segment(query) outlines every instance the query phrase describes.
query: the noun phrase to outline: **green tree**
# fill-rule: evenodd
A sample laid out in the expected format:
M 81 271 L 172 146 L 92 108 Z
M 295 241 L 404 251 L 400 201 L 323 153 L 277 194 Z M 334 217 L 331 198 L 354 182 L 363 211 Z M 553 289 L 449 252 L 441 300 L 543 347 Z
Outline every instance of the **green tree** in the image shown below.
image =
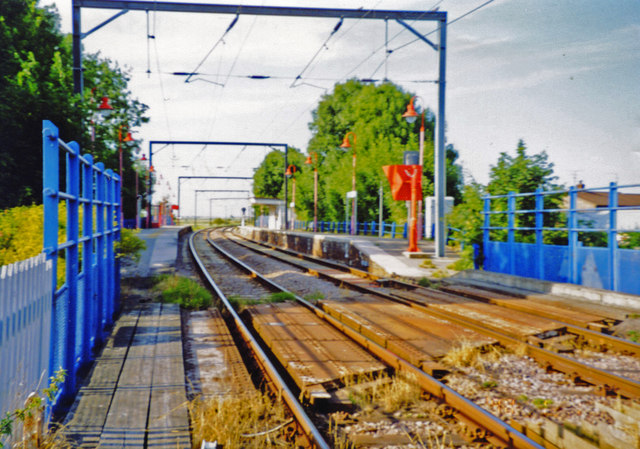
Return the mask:
M 546 152 L 530 155 L 523 140 L 519 140 L 514 157 L 502 151 L 496 165 L 490 167 L 490 179 L 487 189 L 489 195 L 505 195 L 511 192 L 516 193 L 532 193 L 539 188 L 546 190 L 556 190 L 561 188 L 553 182 L 557 180 L 553 170 L 554 164 L 549 161 Z M 516 214 L 516 227 L 535 227 L 535 213 Z M 516 209 L 523 210 L 535 210 L 535 196 L 530 196 L 516 198 Z M 561 213 L 544 213 L 544 227 L 553 227 L 564 219 Z M 562 201 L 560 195 L 544 195 L 545 209 L 557 209 Z M 521 231 L 516 233 L 516 241 L 531 242 L 535 239 L 535 231 Z M 506 214 L 491 216 L 491 226 L 506 227 L 507 221 Z M 507 199 L 494 199 L 491 203 L 493 211 L 507 211 Z M 501 240 L 506 239 L 506 231 L 492 231 L 492 239 Z M 557 234 L 553 239 L 562 237 Z
M 452 228 L 451 236 L 465 246 L 465 252 L 462 257 L 468 263 L 464 268 L 471 268 L 471 263 L 473 260 L 473 252 L 472 245 L 476 244 L 480 245 L 483 240 L 483 197 L 486 193 L 485 187 L 474 181 L 464 187 L 462 195 L 462 200 L 459 204 L 455 205 L 452 211 L 447 217 L 447 223 Z M 477 263 L 481 264 L 482 258 L 482 252 L 479 252 Z
M 358 193 L 358 220 L 375 220 L 378 216 L 378 192 L 381 182 L 385 189 L 383 210 L 385 219 L 400 221 L 406 219 L 405 202 L 393 201 L 382 166 L 402 163 L 404 151 L 418 151 L 418 131 L 420 123 L 408 124 L 402 117 L 411 96 L 396 85 L 387 82 L 380 85 L 366 84 L 353 79 L 341 84 L 336 84 L 332 93 L 324 95 L 313 113 L 313 119 L 309 126 L 313 134 L 308 146 L 308 151 L 317 153 L 319 162 L 319 216 L 324 220 L 342 220 L 345 216 L 346 192 L 351 190 L 352 176 L 352 149 L 346 152 L 339 148 L 343 138 L 350 131 L 356 134 L 355 150 L 357 155 L 356 182 Z M 434 115 L 427 109 L 425 125 L 426 131 L 425 145 L 423 194 L 433 195 L 433 139 Z M 447 193 L 460 199 L 461 170 L 456 164 L 458 153 L 452 145 L 447 150 Z M 312 214 L 312 170 L 304 172 L 304 185 L 311 185 L 303 191 L 303 213 Z
M 39 8 L 36 0 L 3 0 L 0 4 L 0 103 L 0 168 L 3 173 L 0 183 L 0 208 L 42 202 L 42 119 L 49 119 L 59 127 L 61 138 L 68 141 L 75 140 L 80 144 L 83 153 L 91 153 L 108 168 L 118 171 L 117 136 L 120 126 L 132 128 L 147 120 L 144 116 L 146 107 L 133 98 L 127 88 L 128 74 L 110 61 L 95 55 L 85 55 L 84 67 L 85 91 L 82 95 L 74 95 L 72 79 L 71 37 L 63 35 L 59 29 L 59 17 L 54 8 Z M 125 216 L 133 216 L 135 191 L 132 151 L 136 148 L 125 148 L 123 152 Z M 98 105 L 97 96 L 109 96 L 116 112 L 113 117 L 101 124 L 91 122 Z M 96 140 L 91 139 L 91 129 L 95 129 Z

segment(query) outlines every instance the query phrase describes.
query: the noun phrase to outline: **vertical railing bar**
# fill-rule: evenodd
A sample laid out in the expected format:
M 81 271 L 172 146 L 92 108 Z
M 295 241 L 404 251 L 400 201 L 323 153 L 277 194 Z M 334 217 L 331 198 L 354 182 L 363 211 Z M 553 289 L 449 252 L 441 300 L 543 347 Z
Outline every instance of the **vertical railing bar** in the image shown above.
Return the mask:
M 569 190 L 569 218 L 568 222 L 569 232 L 568 248 L 569 252 L 569 283 L 578 284 L 578 272 L 577 267 L 578 259 L 577 255 L 578 247 L 577 215 L 576 211 L 577 205 L 577 191 L 575 186 L 571 186 Z
M 104 165 L 101 161 L 96 164 L 97 169 L 96 178 L 96 191 L 98 201 L 96 231 L 98 234 L 96 259 L 98 279 L 97 290 L 97 303 L 96 301 L 97 313 L 96 317 L 97 325 L 95 330 L 96 340 L 96 345 L 102 344 L 103 338 L 105 304 L 107 296 L 106 284 L 107 276 L 105 262 L 106 241 L 105 228 L 105 220 L 106 206 L 105 202 L 106 196 L 106 178 L 104 172 Z
M 66 282 L 68 287 L 67 302 L 67 323 L 65 341 L 66 346 L 64 367 L 67 371 L 67 376 L 65 380 L 65 394 L 74 393 L 76 384 L 77 336 L 78 280 L 78 247 L 77 243 L 79 230 L 78 198 L 79 194 L 79 146 L 75 141 L 68 144 L 73 152 L 67 152 L 66 157 L 66 191 L 73 199 L 67 199 L 67 222 L 66 226 L 67 236 L 67 241 L 77 242 L 66 250 Z
M 508 252 L 509 274 L 515 275 L 515 210 L 516 204 L 514 192 L 509 192 L 508 195 Z
M 59 220 L 58 213 L 58 202 L 57 195 L 59 187 L 59 176 L 58 129 L 54 124 L 46 120 L 43 123 L 43 199 L 44 219 L 43 246 L 47 254 L 47 258 L 52 262 L 52 276 L 51 283 L 52 291 L 55 292 L 57 283 L 57 266 L 58 224 Z M 59 367 L 54 366 L 55 362 L 56 351 L 53 347 L 50 351 L 48 377 Z M 54 343 L 54 338 L 57 314 L 53 302 L 52 305 L 52 322 L 50 339 Z
M 83 297 L 85 317 L 82 321 L 83 349 L 82 358 L 83 362 L 88 362 L 91 358 L 92 343 L 91 333 L 94 311 L 93 307 L 94 303 L 93 260 L 93 248 L 94 244 L 93 235 L 93 157 L 89 153 L 83 156 L 84 161 L 82 165 L 82 196 L 85 201 L 83 204 L 83 236 L 90 238 L 83 243 L 83 261 L 82 266 L 84 277 L 84 293 Z
M 490 218 L 491 198 L 485 196 L 483 204 L 484 225 L 483 236 L 483 265 L 485 268 L 488 267 L 490 240 Z
M 608 206 L 609 210 L 608 252 L 609 285 L 607 286 L 612 290 L 618 290 L 619 286 L 618 265 L 617 220 L 618 196 L 618 188 L 615 182 L 611 182 L 610 185 Z
M 536 274 L 538 279 L 544 279 L 544 235 L 543 231 L 544 223 L 544 201 L 543 190 L 539 187 L 535 192 L 535 224 L 536 232 L 535 230 L 536 252 Z

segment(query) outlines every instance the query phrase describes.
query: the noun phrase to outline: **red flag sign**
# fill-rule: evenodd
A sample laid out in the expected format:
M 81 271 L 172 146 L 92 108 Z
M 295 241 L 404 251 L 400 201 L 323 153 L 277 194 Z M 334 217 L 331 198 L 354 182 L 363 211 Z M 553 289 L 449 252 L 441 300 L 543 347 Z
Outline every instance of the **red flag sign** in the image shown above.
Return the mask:
M 422 176 L 422 167 L 418 165 L 391 165 L 382 167 L 389 181 L 394 201 L 395 200 L 411 200 L 411 183 L 413 178 L 416 177 L 417 186 L 417 200 L 422 200 L 422 194 L 421 180 Z

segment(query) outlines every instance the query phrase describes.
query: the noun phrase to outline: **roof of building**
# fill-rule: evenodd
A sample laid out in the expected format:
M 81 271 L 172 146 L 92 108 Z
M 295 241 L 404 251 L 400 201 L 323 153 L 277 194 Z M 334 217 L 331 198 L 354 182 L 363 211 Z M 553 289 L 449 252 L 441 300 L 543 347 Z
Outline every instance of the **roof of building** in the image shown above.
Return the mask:
M 607 207 L 609 204 L 608 192 L 603 192 L 579 191 L 577 195 L 579 199 L 590 202 L 596 207 Z M 640 194 L 630 194 L 618 193 L 618 206 L 623 207 L 636 206 L 640 206 Z

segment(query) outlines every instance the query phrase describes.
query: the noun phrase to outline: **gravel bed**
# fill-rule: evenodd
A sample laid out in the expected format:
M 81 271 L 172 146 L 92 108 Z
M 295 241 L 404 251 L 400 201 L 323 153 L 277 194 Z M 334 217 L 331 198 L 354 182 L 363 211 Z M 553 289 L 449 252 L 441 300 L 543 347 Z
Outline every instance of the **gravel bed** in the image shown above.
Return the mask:
M 602 353 L 585 350 L 577 350 L 570 357 L 588 365 L 608 371 L 615 374 L 635 381 L 640 383 L 640 358 L 612 353 Z
M 237 256 L 245 263 L 258 271 L 267 278 L 302 297 L 312 297 L 326 299 L 340 299 L 349 297 L 353 297 L 356 293 L 347 289 L 341 289 L 327 281 L 320 279 L 286 263 L 257 254 L 235 244 L 222 241 L 215 241 L 220 244 L 224 249 Z
M 498 360 L 483 360 L 480 367 L 461 367 L 458 372 L 444 377 L 448 385 L 504 421 L 512 419 L 522 423 L 535 423 L 542 424 L 546 418 L 559 423 L 568 424 L 572 427 L 607 428 L 622 427 L 607 410 L 617 408 L 622 404 L 630 402 L 608 397 L 598 396 L 594 387 L 575 385 L 561 373 L 554 372 L 548 373 L 541 369 L 532 358 L 513 354 L 503 354 Z M 628 433 L 627 438 L 633 439 L 634 435 Z

